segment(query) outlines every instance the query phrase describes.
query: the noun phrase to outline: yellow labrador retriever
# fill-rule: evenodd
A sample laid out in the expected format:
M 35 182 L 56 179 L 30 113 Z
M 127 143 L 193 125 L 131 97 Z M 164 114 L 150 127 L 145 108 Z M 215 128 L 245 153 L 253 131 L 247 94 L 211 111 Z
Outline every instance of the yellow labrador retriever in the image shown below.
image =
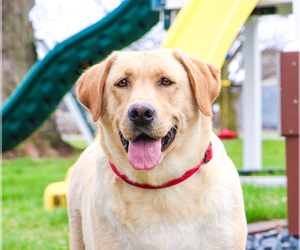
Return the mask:
M 220 72 L 216 67 L 199 59 L 187 55 L 179 50 L 159 50 L 148 52 L 114 52 L 104 61 L 86 71 L 77 81 L 77 92 L 79 101 L 91 111 L 94 121 L 100 119 L 100 142 L 95 142 L 86 149 L 77 162 L 71 176 L 67 197 L 70 226 L 70 239 L 71 249 L 161 250 L 198 249 L 208 250 L 245 249 L 246 235 L 246 224 L 242 191 L 237 171 L 229 158 L 221 142 L 211 131 L 212 104 L 220 90 Z

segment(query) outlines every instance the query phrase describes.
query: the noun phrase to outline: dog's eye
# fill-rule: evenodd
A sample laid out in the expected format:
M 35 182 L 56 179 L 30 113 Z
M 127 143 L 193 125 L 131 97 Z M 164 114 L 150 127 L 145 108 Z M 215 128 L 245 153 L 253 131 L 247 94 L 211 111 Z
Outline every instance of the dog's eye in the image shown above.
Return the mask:
M 119 87 L 124 87 L 128 85 L 129 83 L 127 79 L 126 78 L 121 80 L 115 85 Z
M 173 84 L 173 82 L 167 78 L 163 77 L 160 81 L 160 84 L 163 85 L 169 85 Z

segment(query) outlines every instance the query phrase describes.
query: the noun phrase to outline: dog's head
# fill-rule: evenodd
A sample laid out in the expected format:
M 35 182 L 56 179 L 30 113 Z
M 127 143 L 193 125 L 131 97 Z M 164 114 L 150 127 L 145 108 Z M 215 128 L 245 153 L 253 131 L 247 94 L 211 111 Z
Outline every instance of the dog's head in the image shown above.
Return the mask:
M 202 152 L 208 146 L 210 134 L 210 117 L 212 113 L 211 105 L 219 93 L 220 85 L 220 72 L 216 67 L 197 58 L 189 56 L 179 50 L 160 50 L 149 52 L 114 52 L 106 60 L 86 71 L 77 82 L 77 93 L 79 101 L 91 111 L 94 121 L 100 118 L 101 140 L 102 145 L 107 155 L 111 161 L 132 179 L 141 178 L 140 181 L 147 182 L 150 174 L 156 175 L 155 180 L 149 180 L 155 184 L 160 179 L 169 178 L 167 174 L 162 173 L 162 169 L 166 169 L 172 178 L 182 174 L 186 169 L 203 156 Z M 175 167 L 180 164 L 185 166 L 177 168 Z M 183 164 L 182 157 L 187 161 Z M 170 164 L 174 167 L 170 170 Z

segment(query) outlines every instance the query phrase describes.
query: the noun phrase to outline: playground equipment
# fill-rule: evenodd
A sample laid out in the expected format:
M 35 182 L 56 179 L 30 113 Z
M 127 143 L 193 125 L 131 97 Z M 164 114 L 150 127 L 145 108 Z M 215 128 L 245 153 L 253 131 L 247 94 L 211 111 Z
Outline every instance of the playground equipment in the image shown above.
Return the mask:
M 259 0 L 251 0 L 247 1 L 239 0 L 217 1 L 206 1 L 190 0 L 181 10 L 169 30 L 166 38 L 161 45 L 162 48 L 179 48 L 188 54 L 202 59 L 211 63 L 221 69 L 223 63 L 225 59 L 229 49 L 237 35 L 240 29 L 247 19 Z
M 60 182 L 56 182 L 49 184 L 46 188 L 44 192 L 44 205 L 45 209 L 49 211 L 54 209 L 56 207 L 63 207 L 67 206 L 66 194 L 67 192 L 70 176 L 74 167 L 74 165 L 68 169 L 66 176 L 64 180 Z
M 94 139 L 94 136 L 95 130 L 89 122 L 87 117 L 84 111 L 84 107 L 78 102 L 76 96 L 75 91 L 76 90 L 72 89 L 63 97 L 63 100 L 62 100 L 67 107 L 69 111 L 75 119 L 75 122 L 78 129 L 83 136 L 88 146 L 89 145 L 90 145 Z M 35 45 L 37 49 L 38 51 L 39 49 L 38 56 L 41 61 L 47 54 L 48 54 L 50 50 L 47 45 L 43 40 L 37 39 L 35 41 Z
M 6 102 L 2 110 L 2 127 L 3 131 L 2 142 L 2 152 L 6 151 L 12 148 L 25 139 L 40 126 L 55 109 L 63 97 L 71 88 L 83 69 L 99 61 L 104 58 L 113 50 L 118 50 L 123 48 L 139 38 L 147 32 L 153 26 L 159 21 L 159 17 L 158 13 L 152 12 L 148 0 L 126 0 L 116 9 L 100 21 L 63 42 L 59 44 L 40 62 L 36 63 L 28 73 L 24 80 Z

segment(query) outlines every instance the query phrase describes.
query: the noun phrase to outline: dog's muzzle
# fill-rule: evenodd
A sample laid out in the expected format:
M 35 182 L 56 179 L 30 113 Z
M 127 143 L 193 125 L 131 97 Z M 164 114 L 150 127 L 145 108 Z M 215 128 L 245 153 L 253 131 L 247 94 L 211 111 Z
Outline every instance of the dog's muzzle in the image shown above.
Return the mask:
M 161 156 L 162 151 L 166 150 L 170 145 L 174 141 L 177 129 L 177 126 L 172 127 L 168 133 L 163 137 L 157 137 L 152 135 L 154 135 L 153 131 L 155 131 L 154 125 L 155 125 L 154 121 L 157 115 L 154 107 L 150 104 L 146 102 L 139 102 L 131 105 L 128 111 L 127 115 L 130 122 L 132 131 L 134 135 L 134 139 L 130 141 L 125 139 L 122 133 L 120 133 L 120 138 L 125 150 L 126 150 L 128 159 L 132 167 L 138 170 L 150 170 L 156 166 Z

